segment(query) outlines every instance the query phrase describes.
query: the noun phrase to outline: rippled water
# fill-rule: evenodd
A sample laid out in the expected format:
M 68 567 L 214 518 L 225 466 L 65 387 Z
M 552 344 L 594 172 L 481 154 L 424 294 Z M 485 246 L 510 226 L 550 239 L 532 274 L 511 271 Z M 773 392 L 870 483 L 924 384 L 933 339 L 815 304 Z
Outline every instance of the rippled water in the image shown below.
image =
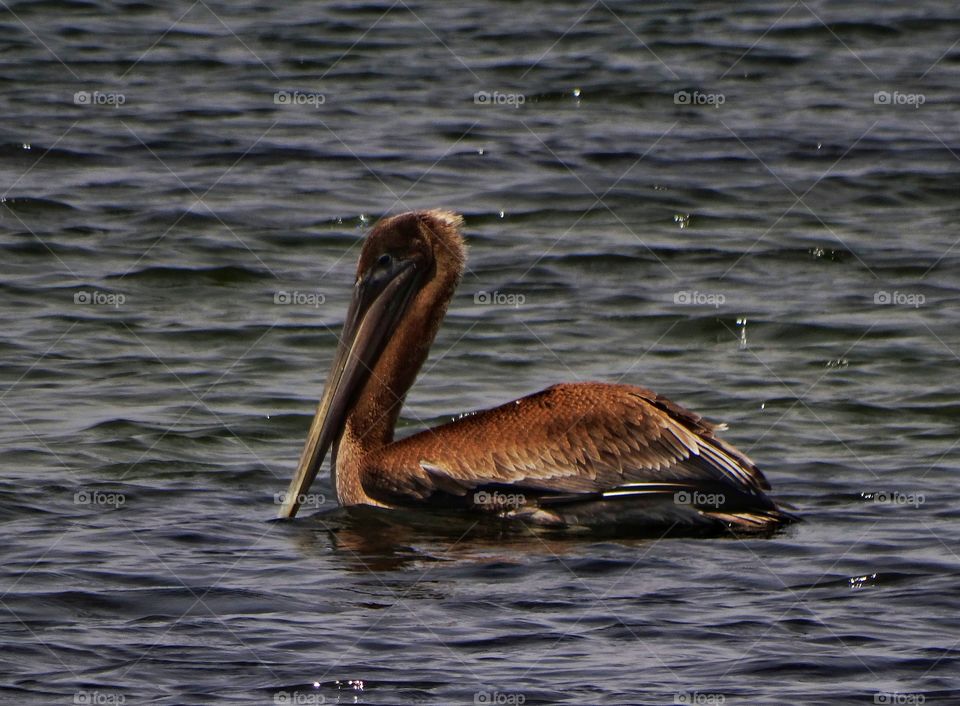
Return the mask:
M 16 704 L 83 703 L 959 703 L 958 453 L 958 96 L 960 19 L 938 3 L 646 4 L 478 3 L 469 8 L 382 2 L 335 4 L 12 2 L 0 9 L 0 174 L 2 474 L 0 478 L 0 700 Z M 557 535 L 379 513 L 337 511 L 325 477 L 318 488 L 332 500 L 295 523 L 271 522 L 297 459 L 344 313 L 359 239 L 380 215 L 439 205 L 465 213 L 471 266 L 401 421 L 404 433 L 568 379 L 620 381 L 646 385 L 731 426 L 725 437 L 750 453 L 805 522 L 768 539 L 639 539 Z

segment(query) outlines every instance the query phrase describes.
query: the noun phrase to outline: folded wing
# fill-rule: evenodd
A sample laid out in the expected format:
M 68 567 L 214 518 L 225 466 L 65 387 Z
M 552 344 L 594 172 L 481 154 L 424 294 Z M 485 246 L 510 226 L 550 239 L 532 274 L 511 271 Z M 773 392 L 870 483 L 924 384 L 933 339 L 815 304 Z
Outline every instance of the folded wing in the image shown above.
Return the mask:
M 714 435 L 720 427 L 649 390 L 640 387 L 595 383 L 560 384 L 502 406 L 473 414 L 385 446 L 369 460 L 363 483 L 367 493 L 388 503 L 402 497 L 425 499 L 438 492 L 462 496 L 474 488 L 504 484 L 546 494 L 594 494 L 602 492 L 611 497 L 649 491 L 657 482 L 691 487 L 728 488 L 738 494 L 762 496 L 769 484 L 750 458 Z

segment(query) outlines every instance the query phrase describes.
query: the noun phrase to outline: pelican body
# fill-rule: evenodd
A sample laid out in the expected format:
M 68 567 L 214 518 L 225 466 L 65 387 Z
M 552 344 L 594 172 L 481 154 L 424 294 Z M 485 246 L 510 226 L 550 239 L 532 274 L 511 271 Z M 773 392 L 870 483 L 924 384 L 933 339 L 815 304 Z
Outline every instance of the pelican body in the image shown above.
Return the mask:
M 763 492 L 771 488 L 757 466 L 744 454 L 715 435 L 718 426 L 647 389 L 630 385 L 595 383 L 562 383 L 531 395 L 395 441 L 393 432 L 405 397 L 422 366 L 464 270 L 466 255 L 461 216 L 445 210 L 402 213 L 379 221 L 364 240 L 349 308 L 327 382 L 279 516 L 293 518 L 331 448 L 330 473 L 341 506 L 368 505 L 384 508 L 455 507 L 554 526 L 585 526 L 624 522 L 649 526 L 770 530 L 792 519 Z

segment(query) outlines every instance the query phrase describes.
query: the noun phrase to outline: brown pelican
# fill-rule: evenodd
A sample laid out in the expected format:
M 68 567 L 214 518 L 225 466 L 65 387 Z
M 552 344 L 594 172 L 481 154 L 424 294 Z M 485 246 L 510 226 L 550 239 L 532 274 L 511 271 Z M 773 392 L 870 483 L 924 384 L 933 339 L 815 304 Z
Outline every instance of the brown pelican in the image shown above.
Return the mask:
M 292 518 L 332 447 L 331 476 L 341 506 L 364 504 L 384 508 L 451 507 L 560 526 L 628 523 L 656 527 L 769 530 L 793 519 L 764 493 L 770 487 L 760 470 L 747 456 L 715 435 L 720 426 L 647 389 L 630 385 L 595 383 L 566 383 L 395 441 L 394 428 L 405 397 L 422 366 L 464 270 L 466 255 L 461 216 L 441 209 L 400 214 L 379 221 L 365 239 L 344 327 L 320 403 L 279 515 Z

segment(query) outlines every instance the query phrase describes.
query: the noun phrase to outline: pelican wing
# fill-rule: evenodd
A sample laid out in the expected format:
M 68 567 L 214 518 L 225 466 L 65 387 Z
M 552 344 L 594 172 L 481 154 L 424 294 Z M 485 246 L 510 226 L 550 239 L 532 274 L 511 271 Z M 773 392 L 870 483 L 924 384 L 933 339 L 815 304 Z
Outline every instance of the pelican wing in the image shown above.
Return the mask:
M 462 495 L 480 486 L 506 485 L 553 493 L 641 492 L 658 484 L 681 483 L 688 487 L 722 487 L 752 495 L 770 487 L 750 458 L 714 435 L 720 427 L 643 387 L 594 383 L 560 384 L 493 409 L 476 413 L 385 446 L 369 459 L 362 483 L 369 494 L 387 501 L 399 497 L 425 499 L 437 491 Z

